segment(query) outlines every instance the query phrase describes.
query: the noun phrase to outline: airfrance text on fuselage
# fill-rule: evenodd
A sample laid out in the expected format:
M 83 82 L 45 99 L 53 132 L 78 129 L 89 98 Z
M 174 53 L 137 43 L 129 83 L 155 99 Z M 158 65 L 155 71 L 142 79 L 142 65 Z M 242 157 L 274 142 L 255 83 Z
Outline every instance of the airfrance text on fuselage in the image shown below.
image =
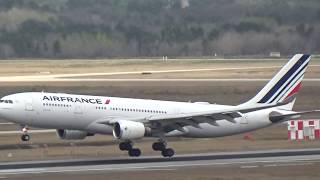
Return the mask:
M 66 97 L 50 96 L 43 96 L 43 100 L 51 101 L 66 102 L 71 102 L 76 103 L 76 102 L 80 103 L 84 103 L 99 104 L 103 104 L 101 99 L 97 99 L 89 98 L 91 99 L 84 98 L 80 98 L 74 97 L 76 98 L 70 97 Z M 106 104 L 109 104 L 109 101 L 111 100 L 106 100 Z

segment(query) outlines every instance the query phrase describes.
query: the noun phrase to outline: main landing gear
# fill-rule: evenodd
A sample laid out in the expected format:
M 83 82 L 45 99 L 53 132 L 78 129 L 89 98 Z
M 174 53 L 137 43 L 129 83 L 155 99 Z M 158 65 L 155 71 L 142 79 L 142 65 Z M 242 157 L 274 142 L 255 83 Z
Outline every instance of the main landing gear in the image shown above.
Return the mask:
M 132 142 L 121 142 L 119 145 L 119 149 L 123 151 L 128 151 L 128 155 L 132 157 L 139 157 L 141 154 L 141 150 L 137 148 L 133 148 L 133 146 Z
M 170 157 L 174 156 L 175 153 L 173 149 L 171 148 L 167 148 L 167 144 L 165 141 L 161 140 L 159 140 L 159 141 L 152 144 L 152 149 L 155 151 L 161 151 L 162 156 L 165 157 Z M 130 141 L 124 141 L 126 142 L 121 142 L 119 145 L 119 149 L 122 151 L 128 151 L 128 155 L 132 157 L 139 157 L 141 154 L 141 150 L 137 148 L 133 148 L 133 143 Z
M 24 141 L 29 141 L 30 139 L 30 135 L 28 134 L 28 130 L 29 130 L 27 126 L 25 126 L 22 128 L 22 132 L 23 134 L 21 136 L 21 140 Z
M 165 157 L 172 157 L 175 153 L 173 149 L 171 148 L 167 148 L 166 145 L 167 147 L 167 143 L 164 141 L 161 141 L 153 143 L 152 147 L 154 151 L 161 151 L 162 156 Z

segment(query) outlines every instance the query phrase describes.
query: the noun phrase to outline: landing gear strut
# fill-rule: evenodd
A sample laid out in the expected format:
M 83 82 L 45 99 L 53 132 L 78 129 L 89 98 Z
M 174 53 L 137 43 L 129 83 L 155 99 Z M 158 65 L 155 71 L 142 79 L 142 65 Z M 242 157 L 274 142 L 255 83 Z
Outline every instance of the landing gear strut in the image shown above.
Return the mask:
M 139 157 L 141 154 L 141 150 L 137 148 L 133 148 L 132 142 L 121 142 L 119 145 L 119 149 L 123 151 L 128 151 L 128 155 L 132 157 Z
M 172 157 L 175 153 L 173 149 L 171 148 L 167 148 L 166 145 L 167 147 L 167 143 L 164 141 L 161 140 L 158 142 L 153 143 L 152 147 L 154 151 L 161 151 L 162 156 L 165 157 Z
M 22 129 L 23 134 L 21 136 L 21 140 L 24 141 L 29 141 L 30 139 L 30 135 L 28 133 L 28 127 L 26 126 L 25 125 Z

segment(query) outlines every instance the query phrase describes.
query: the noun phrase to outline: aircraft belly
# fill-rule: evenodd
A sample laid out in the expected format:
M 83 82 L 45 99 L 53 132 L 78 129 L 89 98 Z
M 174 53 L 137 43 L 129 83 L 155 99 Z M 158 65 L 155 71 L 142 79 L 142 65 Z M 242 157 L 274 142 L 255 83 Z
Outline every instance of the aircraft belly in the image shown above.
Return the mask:
M 93 122 L 84 129 L 88 132 L 101 134 L 112 135 L 113 131 L 113 126 L 105 125 L 106 124 L 101 124 Z

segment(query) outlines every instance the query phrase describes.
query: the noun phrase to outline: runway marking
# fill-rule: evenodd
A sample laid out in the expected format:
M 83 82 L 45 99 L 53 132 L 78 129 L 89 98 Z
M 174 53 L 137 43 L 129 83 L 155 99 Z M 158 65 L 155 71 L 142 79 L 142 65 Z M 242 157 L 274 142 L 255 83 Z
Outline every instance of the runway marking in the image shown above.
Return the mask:
M 301 166 L 310 165 L 314 165 L 314 163 L 296 163 L 292 164 L 275 164 L 265 165 L 262 167 L 279 167 L 294 166 Z
M 178 169 L 168 168 L 152 168 L 148 169 L 140 169 L 140 171 L 175 171 Z M 135 171 L 135 169 L 131 169 L 133 170 L 128 170 L 131 171 Z
M 34 79 L 28 80 L 30 79 L 22 80 L 18 80 L 10 81 L 12 80 L 4 81 L 0 80 L 0 82 L 265 82 L 271 80 L 262 78 L 261 79 L 247 78 L 238 79 L 232 78 L 224 78 L 222 79 L 45 79 L 47 80 L 41 79 Z M 319 82 L 320 78 L 306 78 L 308 79 L 304 79 L 304 82 Z
M 54 79 L 46 80 L 46 82 L 91 82 L 89 81 L 96 82 L 226 82 L 224 81 L 231 82 L 229 81 L 238 82 L 263 82 L 271 80 L 262 78 L 261 79 L 247 78 L 237 79 L 233 78 L 213 79 L 93 79 L 89 78 L 91 79 Z M 320 78 L 311 78 L 307 79 L 304 79 L 304 82 L 316 82 L 320 81 Z M 45 82 L 42 80 L 32 80 L 34 81 L 29 81 L 32 82 Z
M 245 168 L 243 169 L 250 168 L 258 168 L 260 166 L 255 165 L 253 166 L 242 166 L 239 168 Z
M 277 164 L 271 164 L 267 165 L 262 166 L 264 167 L 277 167 L 279 165 Z

